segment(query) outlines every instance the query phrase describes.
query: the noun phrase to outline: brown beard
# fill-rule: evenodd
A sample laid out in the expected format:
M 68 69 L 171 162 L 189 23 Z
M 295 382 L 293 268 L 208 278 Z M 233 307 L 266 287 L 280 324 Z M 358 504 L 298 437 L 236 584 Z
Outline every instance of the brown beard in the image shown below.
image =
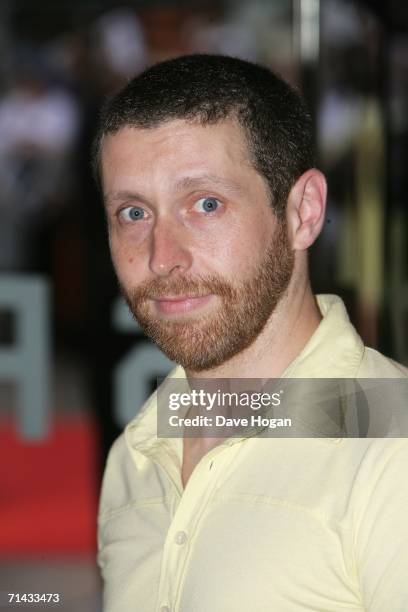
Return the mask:
M 250 278 L 235 284 L 223 280 L 217 276 L 193 279 L 184 277 L 160 278 L 145 282 L 136 289 L 127 290 L 121 286 L 122 292 L 133 315 L 146 333 L 169 358 L 192 372 L 198 372 L 217 367 L 250 346 L 260 333 L 288 287 L 292 274 L 294 262 L 294 255 L 290 248 L 285 223 L 279 223 L 272 241 L 266 252 L 265 256 Z M 221 298 L 221 304 L 211 312 L 182 320 L 162 319 L 150 313 L 148 300 L 165 295 L 180 296 L 187 295 L 196 297 L 213 294 Z

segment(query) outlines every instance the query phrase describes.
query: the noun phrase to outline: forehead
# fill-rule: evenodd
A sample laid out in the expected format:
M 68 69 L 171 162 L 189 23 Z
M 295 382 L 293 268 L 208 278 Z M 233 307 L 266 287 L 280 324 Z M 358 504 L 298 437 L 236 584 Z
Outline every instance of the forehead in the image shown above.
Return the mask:
M 213 124 L 202 125 L 196 122 L 181 120 L 170 121 L 153 128 L 143 128 L 125 127 L 113 134 L 106 135 L 101 144 L 101 168 L 103 183 L 110 188 L 113 181 L 125 176 L 149 177 L 160 176 L 161 180 L 172 177 L 175 181 L 182 174 L 198 172 L 221 177 L 238 178 L 243 169 L 251 169 L 247 144 L 242 127 L 233 118 Z

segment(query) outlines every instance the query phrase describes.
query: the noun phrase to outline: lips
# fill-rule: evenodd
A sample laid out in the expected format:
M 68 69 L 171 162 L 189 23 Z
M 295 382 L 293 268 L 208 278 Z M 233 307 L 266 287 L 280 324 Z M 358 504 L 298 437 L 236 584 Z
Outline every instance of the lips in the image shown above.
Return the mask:
M 211 295 L 199 296 L 162 296 L 153 299 L 156 309 L 162 314 L 181 314 L 190 312 L 199 308 L 208 303 L 213 296 Z
M 154 299 L 157 301 L 163 302 L 172 301 L 184 301 L 188 299 L 198 299 L 201 297 L 206 297 L 204 296 L 162 296 Z

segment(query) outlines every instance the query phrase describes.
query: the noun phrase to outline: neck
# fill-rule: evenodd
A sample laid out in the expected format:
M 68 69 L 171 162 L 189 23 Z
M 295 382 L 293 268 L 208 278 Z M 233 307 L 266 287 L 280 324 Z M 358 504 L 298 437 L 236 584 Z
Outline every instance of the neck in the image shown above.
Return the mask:
M 308 280 L 301 285 L 289 286 L 288 290 L 281 300 L 262 331 L 253 343 L 243 351 L 218 367 L 203 371 L 195 372 L 186 370 L 187 377 L 196 379 L 227 378 L 277 378 L 282 375 L 291 363 L 297 357 L 317 328 L 322 318 Z
M 219 378 L 234 379 L 268 379 L 280 377 L 302 350 L 319 325 L 322 317 L 308 280 L 303 283 L 290 283 L 287 292 L 271 316 L 263 330 L 250 347 L 219 367 L 200 372 L 186 371 L 190 384 L 194 387 L 194 379 L 215 379 Z M 183 437 L 183 461 L 181 475 L 183 486 L 185 486 L 195 466 L 207 452 L 222 442 L 224 438 L 202 437 L 194 438 Z M 235 384 L 240 385 L 239 381 L 235 380 Z

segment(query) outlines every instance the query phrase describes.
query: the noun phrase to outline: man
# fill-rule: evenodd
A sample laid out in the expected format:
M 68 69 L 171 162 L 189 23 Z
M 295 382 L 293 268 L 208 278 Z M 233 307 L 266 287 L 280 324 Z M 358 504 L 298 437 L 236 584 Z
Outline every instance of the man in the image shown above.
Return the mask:
M 103 189 L 113 262 L 125 299 L 145 331 L 171 359 L 181 364 L 171 376 L 191 382 L 202 380 L 317 378 L 407 378 L 407 370 L 363 345 L 337 296 L 313 296 L 308 276 L 307 250 L 318 237 L 324 222 L 326 187 L 324 176 L 314 167 L 310 118 L 299 95 L 269 70 L 234 58 L 198 55 L 179 58 L 154 66 L 130 82 L 104 109 L 96 143 L 95 162 Z M 154 611 L 213 612 L 370 610 L 376 612 L 408 610 L 408 488 L 407 484 L 408 446 L 405 439 L 348 439 L 339 436 L 283 439 L 258 436 L 160 438 L 156 431 L 157 397 L 155 393 L 111 449 L 104 478 L 99 515 L 99 561 L 105 582 L 104 603 L 106 612 Z

